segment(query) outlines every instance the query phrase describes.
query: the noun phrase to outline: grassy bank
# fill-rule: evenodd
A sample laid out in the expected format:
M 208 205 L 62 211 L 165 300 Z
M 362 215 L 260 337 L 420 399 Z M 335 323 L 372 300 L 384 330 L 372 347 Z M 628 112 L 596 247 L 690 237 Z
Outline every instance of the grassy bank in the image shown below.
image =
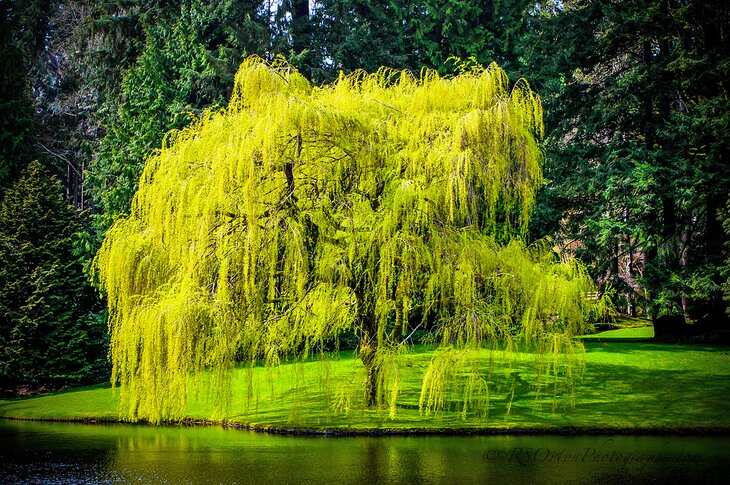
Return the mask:
M 462 403 L 455 397 L 446 410 L 426 415 L 419 413 L 420 377 L 433 353 L 424 349 L 401 357 L 401 387 L 395 415 L 391 417 L 388 410 L 365 409 L 358 405 L 359 381 L 353 378 L 363 366 L 348 353 L 327 362 L 311 362 L 274 368 L 241 369 L 234 372 L 232 383 L 234 399 L 225 413 L 217 417 L 204 389 L 190 400 L 187 414 L 191 421 L 224 421 L 261 429 L 326 430 L 343 432 L 424 431 L 555 431 L 568 429 L 578 431 L 706 431 L 716 429 L 730 430 L 727 418 L 730 412 L 730 350 L 726 347 L 656 343 L 636 340 L 648 330 L 632 328 L 608 331 L 586 340 L 586 365 L 575 393 L 558 388 L 558 393 L 546 392 L 540 400 L 536 398 L 532 367 L 533 354 L 493 354 L 495 375 L 489 386 L 490 402 L 487 413 L 462 412 Z M 53 420 L 117 420 L 118 398 L 107 385 L 98 385 L 32 398 L 0 400 L 0 417 Z M 349 398 L 351 406 L 350 412 L 343 412 Z

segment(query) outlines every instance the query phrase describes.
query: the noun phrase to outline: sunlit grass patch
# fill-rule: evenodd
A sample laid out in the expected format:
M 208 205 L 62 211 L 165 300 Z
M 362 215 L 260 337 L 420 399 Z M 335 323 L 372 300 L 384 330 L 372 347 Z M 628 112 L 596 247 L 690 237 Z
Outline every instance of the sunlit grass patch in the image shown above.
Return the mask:
M 586 335 L 581 338 L 586 339 L 650 339 L 654 337 L 654 330 L 652 326 L 644 326 L 642 327 L 635 327 L 621 328 L 613 330 L 609 330 L 599 333 Z

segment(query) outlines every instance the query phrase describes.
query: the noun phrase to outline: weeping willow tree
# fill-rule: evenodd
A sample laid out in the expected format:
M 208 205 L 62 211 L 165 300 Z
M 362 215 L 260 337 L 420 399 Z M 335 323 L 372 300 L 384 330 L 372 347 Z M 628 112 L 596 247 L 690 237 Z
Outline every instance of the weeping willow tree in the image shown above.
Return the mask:
M 509 90 L 508 78 L 498 66 L 465 68 L 458 76 L 445 78 L 425 69 L 418 78 L 406 71 L 354 72 L 325 87 L 314 87 L 292 67 L 250 58 L 240 67 L 229 107 L 208 112 L 187 129 L 167 134 L 161 150 L 147 161 L 130 215 L 115 222 L 94 262 L 109 304 L 113 382 L 120 385 L 124 413 L 128 418 L 155 421 L 183 416 L 192 375 L 211 372 L 223 397 L 232 367 L 243 362 L 277 365 L 290 356 L 305 357 L 321 352 L 338 335 L 353 328 L 358 340 L 358 356 L 364 365 L 363 402 L 371 406 L 396 402 L 398 382 L 386 383 L 397 354 L 415 328 L 427 328 L 441 346 L 423 377 L 421 408 L 427 412 L 443 405 L 446 381 L 470 360 L 464 356 L 488 342 L 530 342 L 557 356 L 576 350 L 570 337 L 583 330 L 591 313 L 601 311 L 601 305 L 585 298 L 593 288 L 582 267 L 574 261 L 558 261 L 546 246 L 526 248 L 521 241 L 541 180 L 542 103 L 523 80 Z M 469 377 L 479 380 L 477 369 Z

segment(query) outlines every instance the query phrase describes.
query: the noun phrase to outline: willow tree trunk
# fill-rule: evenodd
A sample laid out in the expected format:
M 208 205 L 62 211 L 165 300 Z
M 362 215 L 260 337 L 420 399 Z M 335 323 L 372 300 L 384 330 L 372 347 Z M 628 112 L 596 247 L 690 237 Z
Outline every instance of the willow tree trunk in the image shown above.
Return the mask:
M 377 342 L 374 338 L 369 341 L 361 341 L 359 349 L 360 357 L 365 367 L 366 372 L 365 391 L 365 399 L 368 407 L 373 407 L 379 405 L 378 394 L 378 385 L 380 369 L 375 360 L 377 346 Z
M 380 368 L 376 360 L 377 350 L 378 350 L 377 323 L 372 305 L 367 300 L 360 291 L 355 291 L 358 307 L 360 312 L 359 321 L 361 334 L 359 340 L 358 352 L 366 371 L 365 392 L 365 401 L 368 407 L 373 407 L 378 405 L 378 390 Z

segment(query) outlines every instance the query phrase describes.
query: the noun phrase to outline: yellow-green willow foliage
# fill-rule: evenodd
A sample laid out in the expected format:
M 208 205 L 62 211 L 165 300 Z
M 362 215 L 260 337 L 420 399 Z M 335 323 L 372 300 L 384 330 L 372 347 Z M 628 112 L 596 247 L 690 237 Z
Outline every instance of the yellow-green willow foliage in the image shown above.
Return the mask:
M 323 88 L 313 87 L 292 67 L 250 58 L 240 67 L 229 107 L 208 112 L 189 128 L 168 134 L 159 153 L 148 160 L 129 216 L 114 223 L 94 263 L 109 302 L 113 381 L 120 384 L 124 415 L 131 419 L 173 419 L 183 416 L 190 377 L 212 371 L 224 401 L 227 373 L 236 363 L 262 361 L 274 365 L 291 356 L 305 357 L 317 352 L 348 328 L 354 328 L 359 339 L 359 355 L 367 370 L 363 377 L 364 403 L 390 403 L 393 411 L 398 391 L 397 353 L 414 327 L 430 328 L 449 355 L 439 353 L 424 377 L 421 405 L 424 412 L 440 408 L 447 378 L 463 353 L 486 341 L 551 342 L 544 348 L 560 356 L 573 346 L 567 338 L 582 330 L 590 313 L 601 310 L 585 298 L 592 285 L 580 265 L 572 261 L 556 262 L 548 248 L 526 248 L 518 241 L 499 246 L 494 238 L 523 232 L 533 207 L 535 191 L 541 183 L 542 102 L 523 81 L 510 90 L 505 72 L 496 66 L 469 69 L 450 79 L 425 70 L 418 79 L 408 72 L 383 69 L 373 74 L 354 72 Z M 479 390 L 480 375 L 471 372 L 469 391 Z

